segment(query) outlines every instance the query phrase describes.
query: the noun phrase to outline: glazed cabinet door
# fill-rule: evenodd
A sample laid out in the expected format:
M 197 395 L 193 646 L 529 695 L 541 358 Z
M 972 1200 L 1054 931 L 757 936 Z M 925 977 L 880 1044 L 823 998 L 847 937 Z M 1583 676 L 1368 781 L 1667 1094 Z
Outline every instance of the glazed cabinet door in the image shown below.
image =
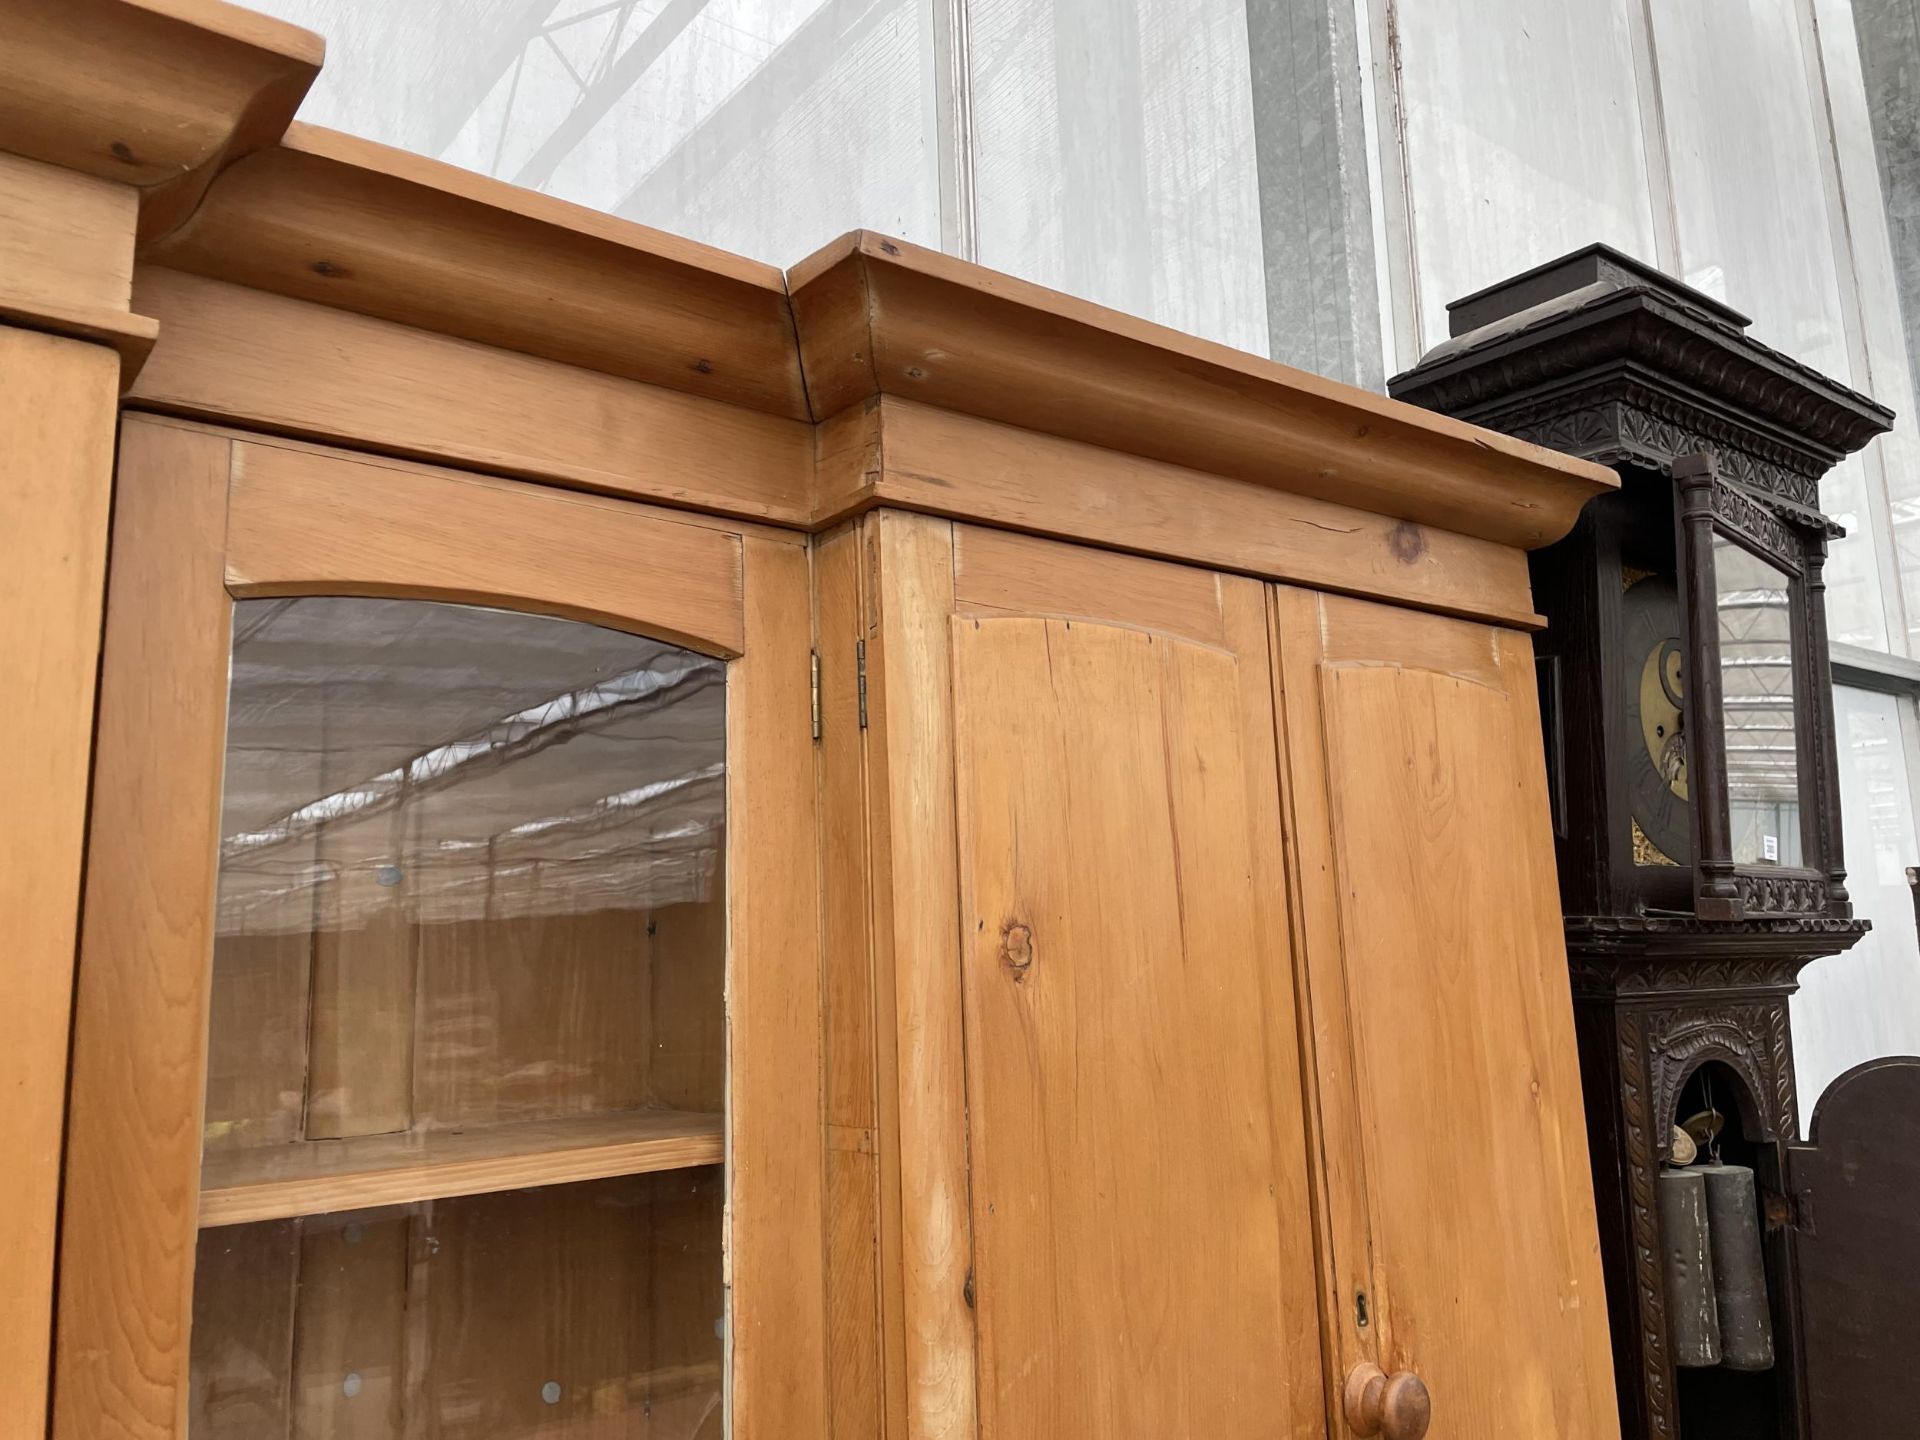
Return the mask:
M 805 547 L 796 540 L 624 503 L 135 418 L 123 434 L 78 1002 L 56 1376 L 56 1434 L 234 1440 L 643 1436 L 671 1440 L 823 1434 L 818 1083 L 810 711 Z
M 1263 588 L 1255 581 L 885 512 L 869 523 L 875 593 L 868 671 L 889 892 L 881 903 L 898 1027 L 907 1433 L 1000 1440 L 1324 1435 L 1325 1414 Z
M 1393 1435 L 1414 1423 L 1424 1385 L 1434 1440 L 1475 1440 L 1498 1435 L 1614 1440 L 1618 1425 L 1554 866 L 1530 642 L 1517 632 L 1305 591 L 1275 591 L 1276 669 L 1310 1019 L 1311 1064 L 1330 1223 L 1338 1369 L 1418 1377 L 1393 1383 L 1384 1423 L 1358 1385 L 1351 1433 Z

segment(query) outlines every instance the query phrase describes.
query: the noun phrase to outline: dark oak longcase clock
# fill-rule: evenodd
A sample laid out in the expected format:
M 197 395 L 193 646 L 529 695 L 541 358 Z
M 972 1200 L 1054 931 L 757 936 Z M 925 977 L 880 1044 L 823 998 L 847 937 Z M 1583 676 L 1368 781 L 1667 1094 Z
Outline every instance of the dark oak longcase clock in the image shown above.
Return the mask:
M 1828 542 L 1841 532 L 1819 509 L 1819 476 L 1892 423 L 1887 409 L 1751 339 L 1738 312 L 1604 246 L 1592 246 L 1450 305 L 1452 336 L 1389 386 L 1397 397 L 1615 467 L 1621 488 L 1590 503 L 1567 538 L 1530 556 L 1535 603 L 1547 623 L 1536 644 L 1556 843 L 1625 1435 L 1754 1440 L 1810 1436 L 1794 1243 L 1807 1218 L 1785 1175 L 1785 1148 L 1799 1137 L 1788 1001 L 1805 963 L 1850 947 L 1868 927 L 1853 917 L 1845 883 L 1823 577 Z M 1674 1161 L 1676 1124 L 1706 1113 L 1717 1157 L 1751 1169 L 1775 1359 L 1756 1369 L 1704 1363 L 1677 1345 L 1659 1194 Z

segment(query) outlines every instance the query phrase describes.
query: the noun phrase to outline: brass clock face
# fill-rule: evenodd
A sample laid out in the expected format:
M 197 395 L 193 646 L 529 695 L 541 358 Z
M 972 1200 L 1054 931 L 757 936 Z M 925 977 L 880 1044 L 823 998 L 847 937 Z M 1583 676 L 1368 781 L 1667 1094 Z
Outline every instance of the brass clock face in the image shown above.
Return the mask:
M 1642 863 L 1686 863 L 1691 851 L 1684 684 L 1677 589 L 1670 577 L 1650 575 L 1636 581 L 1626 590 L 1623 602 L 1623 689 L 1631 712 L 1626 751 L 1626 788 L 1630 815 L 1641 834 L 1636 839 L 1636 860 Z

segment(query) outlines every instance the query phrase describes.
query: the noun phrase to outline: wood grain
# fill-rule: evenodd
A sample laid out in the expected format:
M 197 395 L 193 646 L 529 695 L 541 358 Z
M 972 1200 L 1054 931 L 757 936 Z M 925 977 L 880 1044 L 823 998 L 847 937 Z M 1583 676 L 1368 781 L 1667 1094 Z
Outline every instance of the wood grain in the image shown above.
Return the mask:
M 295 123 L 279 146 L 267 147 L 223 171 L 191 218 L 144 254 L 153 263 L 795 419 L 809 418 L 783 276 L 778 269 L 428 158 L 318 127 Z
M 1334 1185 L 1350 1193 L 1336 1213 L 1336 1248 L 1352 1256 L 1371 1242 L 1373 1328 L 1383 1370 L 1412 1370 L 1428 1384 L 1444 1432 L 1613 1437 L 1618 1427 L 1564 961 L 1551 864 L 1530 651 L 1525 638 L 1463 625 L 1458 647 L 1477 645 L 1497 671 L 1497 684 L 1432 668 L 1412 635 L 1364 653 L 1345 631 L 1364 606 L 1283 595 L 1280 636 L 1291 737 L 1289 752 L 1295 792 L 1322 790 L 1325 804 L 1296 817 L 1328 828 L 1301 842 L 1320 927 L 1312 976 L 1319 1048 L 1329 1148 L 1347 1152 Z M 1501 1235 L 1500 1264 L 1486 1262 L 1486 1235 Z M 1365 1218 L 1354 1215 L 1351 1196 L 1365 1195 Z
M 956 612 L 965 615 L 1043 615 L 1147 630 L 1217 648 L 1228 645 L 1221 596 L 1222 577 L 1208 571 L 1058 543 L 982 527 L 954 527 L 954 583 Z
M 1524 639 L 1498 627 L 1474 625 L 1337 596 L 1319 596 L 1313 603 L 1319 618 L 1319 661 L 1323 664 L 1393 665 L 1423 669 L 1497 689 L 1506 688 L 1513 647 Z
M 1330 881 L 1331 826 L 1324 775 L 1324 739 L 1315 688 L 1319 652 L 1302 638 L 1320 635 L 1320 608 L 1328 598 L 1305 590 L 1269 586 L 1269 637 L 1293 937 L 1293 982 L 1298 1004 L 1301 1075 L 1319 1258 L 1323 1374 L 1329 1434 L 1339 1434 L 1338 1399 L 1350 1370 L 1375 1358 L 1381 1331 L 1371 1320 L 1377 1290 L 1366 1194 L 1367 1180 L 1352 1085 L 1352 1031 L 1342 970 L 1336 899 Z
M 956 594 L 992 599 L 991 607 L 960 601 L 961 613 L 1024 614 L 1119 625 L 1208 644 L 1233 655 L 1241 669 L 1239 695 L 1244 750 L 1250 844 L 1271 870 L 1282 850 L 1280 779 L 1273 737 L 1276 703 L 1270 688 L 1270 637 L 1265 588 L 1233 576 L 956 526 Z M 1287 1221 L 1280 1229 L 1281 1262 L 1290 1299 L 1285 1307 L 1287 1396 L 1283 1409 L 1293 1433 L 1319 1433 L 1331 1391 L 1315 1384 L 1314 1361 L 1322 1343 L 1313 1295 L 1316 1257 L 1328 1255 L 1325 1195 L 1310 1203 L 1305 1156 L 1320 1153 L 1311 1103 L 1312 1076 L 1303 1063 L 1299 1036 L 1305 1019 L 1295 1001 L 1297 981 L 1280 955 L 1272 952 L 1259 969 L 1257 998 L 1263 1016 L 1274 1152 L 1280 1167 L 1274 1190 Z M 1298 935 L 1289 935 L 1291 887 L 1267 883 L 1253 888 L 1253 924 L 1269 949 L 1292 939 L 1298 967 Z M 1448 623 L 1416 614 L 1402 613 L 1414 628 Z
M 827 1153 L 828 1376 L 829 1432 L 836 1440 L 877 1440 L 884 1432 L 884 1378 L 877 1301 L 880 1288 L 878 1232 L 878 1161 L 872 1150 L 832 1143 L 850 1132 L 835 1132 Z M 857 1141 L 866 1139 L 871 1132 L 851 1132 Z
M 41 303 L 126 311 L 130 303 L 138 194 L 131 186 L 0 153 L 0 295 L 10 304 L 26 307 Z
M 144 363 L 158 335 L 157 321 L 119 309 L 73 305 L 57 300 L 39 300 L 14 303 L 0 295 L 0 323 L 71 338 L 111 348 L 119 357 L 120 389 L 124 391 Z
M 1138 553 L 1525 626 L 1536 626 L 1524 553 L 1507 545 L 1117 451 L 970 417 L 890 396 L 879 401 L 879 472 L 822 468 L 821 517 L 887 504 Z
M 470 468 L 757 520 L 803 525 L 811 518 L 812 428 L 806 423 L 319 305 L 143 264 L 135 272 L 135 309 L 158 320 L 166 337 L 129 392 L 130 404 L 152 409 Z
M 0 134 L 6 151 L 147 191 L 142 222 L 148 234 L 161 233 L 191 208 L 221 164 L 280 137 L 320 67 L 324 47 L 318 35 L 218 0 L 15 0 L 0 11 Z
M 876 394 L 904 396 L 925 404 L 1505 544 L 1535 549 L 1566 534 L 1584 501 L 1619 483 L 1607 469 L 1185 334 L 913 245 L 857 231 L 797 265 L 788 274 L 815 419 L 825 419 Z
M 1261 897 L 1283 893 L 1262 596 L 1251 581 L 1235 585 L 1250 624 L 1245 655 L 1097 623 L 1004 617 L 956 621 L 954 673 L 966 976 L 969 1116 L 983 1436 L 1306 1433 L 1323 1411 L 1299 1085 L 1288 990 L 1262 977 L 1285 966 L 1286 911 Z M 1117 1305 L 1139 1322 L 1114 1324 Z
M 221 1151 L 206 1157 L 199 1215 L 202 1228 L 511 1189 L 714 1164 L 723 1157 L 720 1114 L 646 1109 L 478 1127 L 462 1131 L 429 1131 Z
M 875 1123 L 874 1003 L 869 921 L 868 849 L 865 743 L 858 698 L 859 646 L 867 640 L 867 609 L 862 593 L 863 535 L 850 525 L 814 542 L 813 571 L 816 641 L 821 667 L 822 711 L 819 753 L 823 886 L 821 919 L 827 1060 L 827 1119 L 831 1125 L 869 1130 Z
M 825 1440 L 824 1162 L 816 783 L 811 735 L 809 556 L 802 545 L 749 536 L 745 541 L 745 647 L 728 672 L 727 874 L 732 888 L 727 993 L 731 1069 L 728 1196 L 733 1428 L 739 1436 L 778 1435 L 787 1440 Z
M 223 538 L 230 446 L 223 440 L 134 419 L 123 428 L 108 601 L 74 1036 L 61 1246 L 54 1435 L 60 1440 L 93 1440 L 102 1435 L 173 1440 L 185 1419 L 191 1277 L 197 1221 L 207 1022 L 231 606 L 223 584 Z
M 868 642 L 870 828 L 878 1048 L 880 1145 L 899 1157 L 882 1194 L 882 1226 L 897 1235 L 898 1259 L 888 1253 L 884 1283 L 900 1297 L 882 1302 L 899 1317 L 899 1337 L 888 1336 L 900 1374 L 888 1384 L 903 1412 L 888 1423 L 913 1440 L 971 1440 L 977 1433 L 974 1316 L 965 1296 L 972 1258 L 968 1213 L 963 1027 L 958 980 L 960 925 L 956 888 L 950 628 L 954 601 L 952 525 L 930 518 L 882 510 L 869 521 L 874 638 Z
M 867 640 L 862 592 L 863 538 L 857 526 L 847 526 L 815 542 L 813 570 L 816 643 L 821 665 L 822 715 L 819 763 L 822 894 L 823 1032 L 827 1123 L 827 1332 L 830 1433 L 838 1440 L 878 1440 L 884 1432 L 879 1201 L 882 1164 L 876 1141 L 875 995 L 870 937 L 865 740 L 858 709 L 858 644 Z
M 448 471 L 396 470 L 350 456 L 243 443 L 237 448 L 226 576 L 236 596 L 307 593 L 393 595 L 508 606 L 645 633 L 712 654 L 738 655 L 744 642 L 740 538 L 657 511 Z
M 7 1041 L 0 1049 L 0 1147 L 9 1159 L 0 1177 L 0 1262 L 0 1433 L 36 1431 L 44 1426 L 52 1320 L 53 1267 L 74 969 L 113 460 L 115 365 L 110 352 L 71 340 L 0 327 L 0 615 L 0 658 L 9 697 L 0 721 L 7 771 L 6 824 L 0 828 L 0 914 L 8 936 L 0 973 L 7 997 Z

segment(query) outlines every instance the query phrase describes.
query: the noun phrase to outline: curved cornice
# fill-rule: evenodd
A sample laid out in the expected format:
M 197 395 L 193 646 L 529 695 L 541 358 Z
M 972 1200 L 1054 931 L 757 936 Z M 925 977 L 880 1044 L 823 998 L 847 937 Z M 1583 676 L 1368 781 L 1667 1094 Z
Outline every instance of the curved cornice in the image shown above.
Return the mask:
M 816 419 L 823 420 L 878 395 L 888 395 L 1515 546 L 1535 548 L 1563 536 L 1587 500 L 1616 483 L 1604 468 L 1191 336 L 872 232 L 856 232 L 804 261 L 789 273 L 805 373 Z
M 53 165 L 133 186 L 142 192 L 141 233 L 161 234 L 191 210 L 214 175 L 230 160 L 279 140 L 323 62 L 324 44 L 310 32 L 216 0 L 11 0 L 0 8 L 0 149 Z
M 317 127 L 295 124 L 282 141 L 227 168 L 192 217 L 141 256 L 153 263 L 796 419 L 809 417 L 784 281 L 778 269 L 423 157 Z

